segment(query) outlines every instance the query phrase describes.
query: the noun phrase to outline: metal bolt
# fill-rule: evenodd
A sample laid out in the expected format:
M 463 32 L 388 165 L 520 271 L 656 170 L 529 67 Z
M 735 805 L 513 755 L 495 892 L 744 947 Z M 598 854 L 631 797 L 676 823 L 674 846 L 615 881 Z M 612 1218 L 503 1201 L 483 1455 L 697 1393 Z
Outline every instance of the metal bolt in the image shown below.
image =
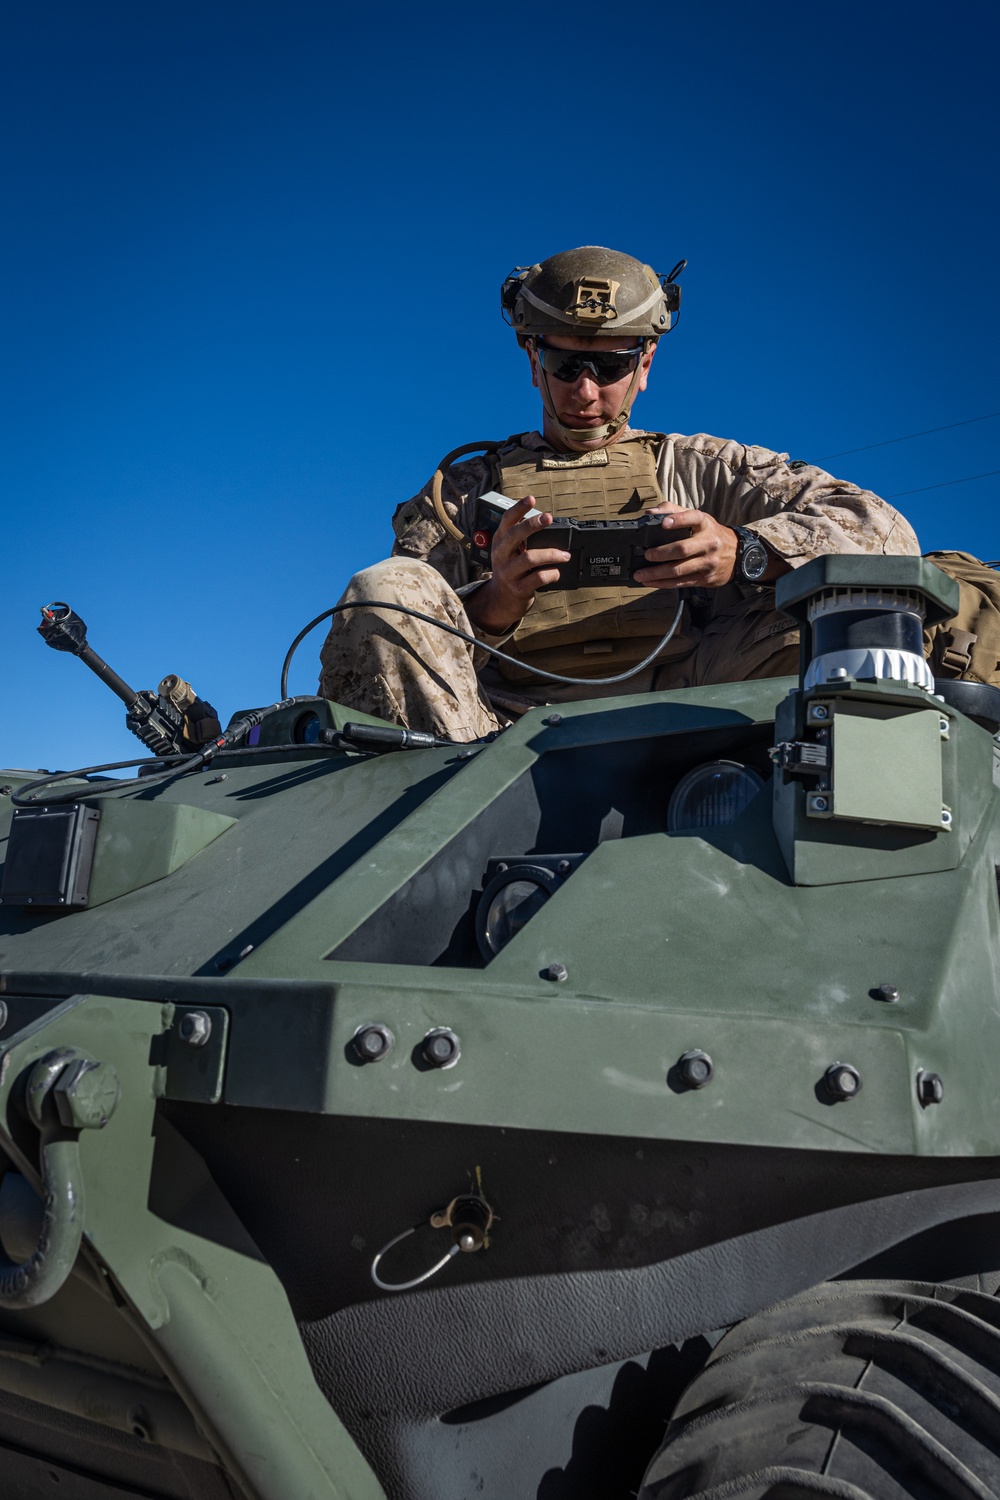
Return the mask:
M 944 1090 L 942 1078 L 936 1073 L 920 1070 L 917 1074 L 916 1084 L 918 1100 L 922 1107 L 927 1107 L 942 1102 Z
M 880 1000 L 891 1003 L 899 1001 L 899 990 L 897 986 L 890 983 L 884 982 L 877 986 L 877 995 Z
M 210 1016 L 203 1011 L 195 1011 L 186 1012 L 179 1021 L 178 1032 L 182 1041 L 188 1045 L 197 1047 L 204 1046 L 209 1040 L 212 1029 L 212 1022 Z
M 939 720 L 939 726 L 942 739 L 948 739 L 950 735 L 950 724 L 948 719 L 943 716 Z
M 367 1023 L 358 1028 L 353 1039 L 354 1049 L 362 1062 L 378 1062 L 388 1056 L 393 1047 L 395 1039 L 390 1029 L 382 1023 Z
M 563 722 L 563 716 L 558 713 L 553 713 L 544 719 L 542 722 L 548 726 L 556 727 Z
M 557 869 L 557 873 L 564 876 L 568 874 L 571 868 L 571 864 L 569 860 L 563 859 L 558 862 L 556 869 Z
M 107 1124 L 120 1099 L 120 1081 L 113 1065 L 79 1058 L 67 1066 L 53 1085 L 53 1093 L 60 1122 L 68 1129 L 98 1129 Z
M 568 969 L 564 964 L 557 962 L 551 964 L 543 969 L 541 977 L 547 980 L 558 982 L 563 982 L 567 980 L 568 976 Z
M 458 751 L 456 759 L 461 760 L 467 760 L 473 757 L 475 751 L 469 747 Z
M 13 791 L 13 786 L 6 784 L 0 787 L 0 795 L 7 796 L 11 795 Z
M 0 1001 L 0 1030 L 3 1030 L 7 1023 L 8 1017 L 8 1007 L 6 1002 Z
M 254 949 L 254 944 L 250 943 L 240 950 L 238 957 L 241 960 L 247 957 Z
M 829 806 L 828 797 L 820 795 L 814 796 L 811 800 L 811 805 L 814 810 L 818 812 L 826 812 Z
M 422 1056 L 427 1064 L 435 1068 L 444 1068 L 453 1066 L 459 1059 L 461 1052 L 459 1040 L 456 1034 L 448 1028 L 434 1028 L 424 1039 L 422 1046 Z
M 701 1089 L 711 1082 L 714 1075 L 714 1065 L 709 1055 L 700 1049 L 694 1049 L 684 1053 L 677 1062 L 677 1072 L 684 1086 L 693 1090 Z
M 836 1100 L 848 1100 L 857 1095 L 863 1086 L 859 1071 L 850 1064 L 835 1063 L 826 1070 L 824 1081 L 828 1093 Z
M 211 785 L 223 782 L 227 779 L 227 773 L 222 773 L 210 778 L 206 781 L 205 785 Z
M 953 821 L 953 815 L 950 809 L 946 807 L 942 807 L 941 816 L 941 823 L 943 828 L 951 828 Z
M 475 1237 L 469 1232 L 465 1232 L 459 1236 L 458 1242 L 459 1248 L 462 1252 L 469 1252 L 474 1251 L 477 1247 L 477 1243 Z
M 846 679 L 848 675 L 847 669 L 843 667 L 835 668 L 831 673 L 831 679 L 842 680 Z
M 810 713 L 812 718 L 816 720 L 826 720 L 829 716 L 829 710 L 824 704 L 814 704 L 811 708 Z

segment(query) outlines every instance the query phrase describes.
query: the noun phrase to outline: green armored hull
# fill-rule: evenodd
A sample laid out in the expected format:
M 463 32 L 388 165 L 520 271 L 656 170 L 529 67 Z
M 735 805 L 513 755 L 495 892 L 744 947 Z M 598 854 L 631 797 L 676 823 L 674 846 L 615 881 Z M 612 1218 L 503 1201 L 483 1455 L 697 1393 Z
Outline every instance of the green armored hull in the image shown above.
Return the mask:
M 0 1494 L 18 1497 L 498 1497 L 749 1495 L 996 1495 L 1000 1478 L 1000 1130 L 993 1101 L 1000 1042 L 1000 814 L 989 702 L 889 674 L 809 673 L 809 628 L 802 677 L 534 710 L 490 744 L 389 751 L 344 731 L 345 712 L 321 699 L 288 702 L 198 767 L 113 783 L 2 777 L 6 863 L 0 921 L 0 1237 Z M 949 585 L 912 559 L 823 559 L 781 586 L 790 610 L 837 589 L 909 590 L 946 614 Z

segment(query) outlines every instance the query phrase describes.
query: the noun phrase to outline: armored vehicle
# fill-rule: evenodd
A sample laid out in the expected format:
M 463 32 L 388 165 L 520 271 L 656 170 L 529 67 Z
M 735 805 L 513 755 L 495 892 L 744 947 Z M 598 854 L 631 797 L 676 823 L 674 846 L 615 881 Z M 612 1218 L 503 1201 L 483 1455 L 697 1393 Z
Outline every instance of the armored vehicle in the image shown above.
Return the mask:
M 780 581 L 778 600 L 803 626 L 800 676 L 535 709 L 489 743 L 443 744 L 305 697 L 235 714 L 227 730 L 177 677 L 136 694 L 89 647 L 82 622 L 63 604 L 44 610 L 43 636 L 102 673 L 155 757 L 141 766 L 2 775 L 4 873 L 0 914 L 0 1494 L 5 1499 L 450 1500 L 721 1496 L 978 1497 L 1000 1495 L 1000 1071 L 998 692 L 974 683 L 933 681 L 920 652 L 921 625 L 954 615 L 957 586 L 919 558 L 824 557 Z

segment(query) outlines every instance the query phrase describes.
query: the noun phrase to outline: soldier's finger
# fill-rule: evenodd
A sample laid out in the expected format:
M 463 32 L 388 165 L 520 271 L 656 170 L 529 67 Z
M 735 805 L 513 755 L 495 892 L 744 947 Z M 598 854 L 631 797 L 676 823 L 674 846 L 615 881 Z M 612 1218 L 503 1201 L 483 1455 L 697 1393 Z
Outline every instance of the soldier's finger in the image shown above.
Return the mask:
M 691 557 L 704 555 L 705 547 L 703 542 L 693 536 L 647 549 L 644 555 L 647 562 L 654 563 L 669 563 L 678 562 Z
M 570 561 L 571 554 L 558 549 L 525 549 L 512 560 L 512 570 L 521 576 L 539 569 L 561 565 Z
M 536 590 L 549 584 L 557 582 L 560 576 L 560 570 L 556 568 L 534 570 L 525 577 L 530 583 L 532 594 Z
M 634 576 L 636 581 L 647 587 L 670 587 L 702 585 L 710 587 L 715 586 L 713 579 L 714 571 L 709 561 L 703 558 L 695 558 L 674 563 L 662 563 L 658 565 L 637 570 Z
M 552 524 L 553 516 L 549 513 L 542 513 L 538 515 L 527 517 L 511 525 L 503 537 L 504 542 L 510 542 L 515 548 L 522 543 L 526 542 L 529 537 L 538 531 Z M 498 529 L 497 537 L 501 536 Z
M 658 515 L 664 518 L 668 529 L 672 526 L 691 526 L 706 519 L 706 513 L 692 510 L 672 504 L 664 500 L 644 514 L 651 515 Z
M 494 536 L 494 540 L 507 534 L 528 512 L 534 505 L 534 497 L 528 496 L 505 511 L 501 518 Z

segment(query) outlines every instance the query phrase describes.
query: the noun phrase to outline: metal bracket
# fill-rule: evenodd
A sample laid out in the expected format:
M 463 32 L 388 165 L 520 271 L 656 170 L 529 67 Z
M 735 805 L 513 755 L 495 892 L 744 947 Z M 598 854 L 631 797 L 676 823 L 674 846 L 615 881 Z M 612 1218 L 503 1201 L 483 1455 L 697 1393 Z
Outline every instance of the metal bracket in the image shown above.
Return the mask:
M 172 1023 L 165 1035 L 164 1057 L 166 1076 L 163 1097 L 173 1100 L 212 1104 L 219 1103 L 222 1097 L 228 1047 L 229 1013 L 223 1006 L 174 1006 Z

